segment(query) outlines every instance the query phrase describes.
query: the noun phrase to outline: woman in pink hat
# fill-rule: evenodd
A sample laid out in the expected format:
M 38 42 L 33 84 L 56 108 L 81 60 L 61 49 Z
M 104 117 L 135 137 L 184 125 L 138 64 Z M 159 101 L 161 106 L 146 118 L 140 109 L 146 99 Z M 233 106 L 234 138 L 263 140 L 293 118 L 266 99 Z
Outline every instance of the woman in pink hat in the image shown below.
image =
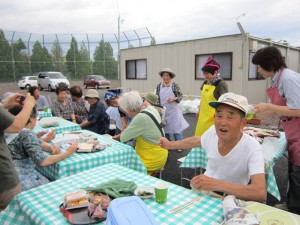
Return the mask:
M 208 103 L 213 101 L 217 101 L 221 95 L 228 92 L 228 87 L 226 83 L 218 74 L 221 67 L 213 58 L 209 57 L 206 62 L 202 69 L 205 80 L 201 87 L 201 101 L 198 113 L 196 113 L 198 120 L 195 132 L 195 136 L 202 136 L 203 133 L 214 124 L 214 118 L 215 110 L 210 107 Z

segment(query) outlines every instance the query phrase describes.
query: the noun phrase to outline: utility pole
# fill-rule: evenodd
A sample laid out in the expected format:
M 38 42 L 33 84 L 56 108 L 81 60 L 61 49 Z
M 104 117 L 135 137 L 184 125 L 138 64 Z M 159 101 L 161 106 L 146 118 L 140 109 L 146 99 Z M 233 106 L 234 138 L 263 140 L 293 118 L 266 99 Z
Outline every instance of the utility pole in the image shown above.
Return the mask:
M 118 17 L 118 80 L 120 80 L 120 21 L 121 23 L 120 18 L 120 14 Z

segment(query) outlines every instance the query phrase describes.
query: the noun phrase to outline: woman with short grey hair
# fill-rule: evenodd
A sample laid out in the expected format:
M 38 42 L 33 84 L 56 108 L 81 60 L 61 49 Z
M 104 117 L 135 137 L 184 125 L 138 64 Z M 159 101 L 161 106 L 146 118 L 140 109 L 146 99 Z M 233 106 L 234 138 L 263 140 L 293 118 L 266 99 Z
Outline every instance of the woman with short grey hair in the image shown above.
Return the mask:
M 151 106 L 147 106 L 147 107 L 143 105 L 143 100 L 139 94 L 139 93 L 135 91 L 131 91 L 123 94 L 119 100 L 119 104 L 121 108 L 132 120 L 128 126 L 121 134 L 120 138 L 121 142 L 126 142 L 134 138 L 136 139 L 136 144 L 135 149 L 147 169 L 149 175 L 157 176 L 159 174 L 157 172 L 163 168 L 166 162 L 168 155 L 168 151 L 158 145 L 160 136 L 164 136 L 164 132 L 161 126 L 161 118 L 158 112 L 155 108 Z
M 132 111 L 136 111 L 140 110 L 140 109 L 143 105 L 143 99 L 142 99 L 137 91 L 131 91 L 123 94 L 123 95 L 119 100 L 119 104 L 121 108 L 127 112 L 128 110 Z

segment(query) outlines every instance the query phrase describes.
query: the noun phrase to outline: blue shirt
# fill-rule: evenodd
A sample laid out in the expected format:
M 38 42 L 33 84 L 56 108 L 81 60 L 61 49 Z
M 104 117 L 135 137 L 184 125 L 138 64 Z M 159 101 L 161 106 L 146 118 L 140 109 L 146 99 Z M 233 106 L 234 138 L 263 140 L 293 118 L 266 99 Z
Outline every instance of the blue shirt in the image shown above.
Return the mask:
M 38 108 L 42 108 L 49 107 L 48 101 L 47 100 L 45 96 L 40 95 L 38 99 L 36 101 L 36 107 Z
M 300 109 L 300 74 L 293 71 L 289 69 L 285 68 L 281 76 L 281 78 L 279 82 L 278 89 L 281 96 L 285 98 L 286 102 L 287 105 L 289 109 Z M 278 71 L 272 79 L 271 82 L 271 86 L 276 86 L 277 81 L 280 71 Z

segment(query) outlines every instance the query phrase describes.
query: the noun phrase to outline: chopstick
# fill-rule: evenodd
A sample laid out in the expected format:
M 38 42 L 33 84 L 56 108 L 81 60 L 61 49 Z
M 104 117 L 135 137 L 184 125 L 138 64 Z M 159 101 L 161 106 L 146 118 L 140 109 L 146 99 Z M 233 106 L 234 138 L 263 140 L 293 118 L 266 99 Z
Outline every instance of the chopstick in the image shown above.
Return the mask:
M 196 196 L 196 197 L 189 201 L 185 203 L 170 210 L 171 213 L 176 214 L 181 212 L 190 207 L 202 199 L 198 196 Z

